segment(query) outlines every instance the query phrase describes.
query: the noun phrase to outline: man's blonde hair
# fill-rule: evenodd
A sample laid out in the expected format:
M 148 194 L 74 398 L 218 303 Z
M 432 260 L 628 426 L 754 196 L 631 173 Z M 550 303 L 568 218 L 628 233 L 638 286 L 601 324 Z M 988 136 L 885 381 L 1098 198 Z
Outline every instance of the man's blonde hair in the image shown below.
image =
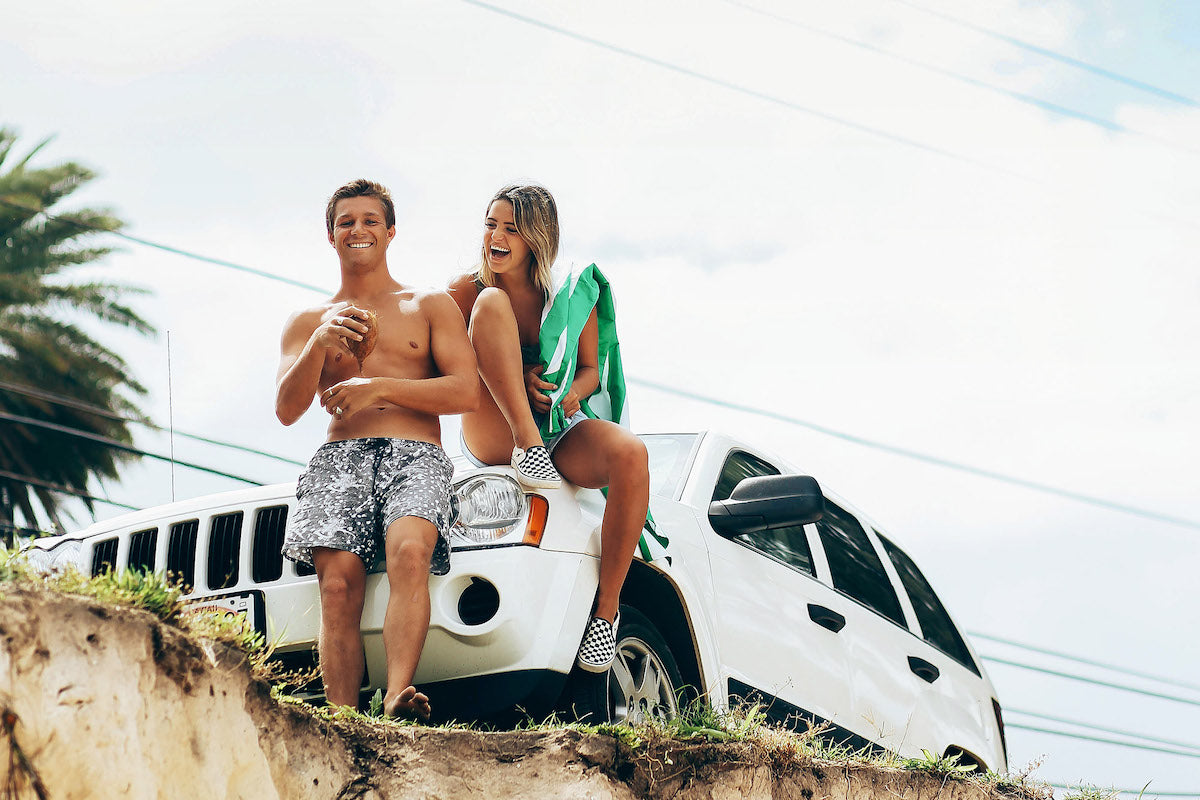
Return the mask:
M 350 182 L 337 189 L 327 202 L 326 214 L 327 232 L 332 235 L 334 227 L 334 217 L 337 203 L 341 200 L 356 197 L 369 197 L 377 199 L 382 203 L 384 209 L 385 223 L 388 228 L 395 227 L 396 221 L 394 203 L 388 190 L 380 183 L 361 178 Z

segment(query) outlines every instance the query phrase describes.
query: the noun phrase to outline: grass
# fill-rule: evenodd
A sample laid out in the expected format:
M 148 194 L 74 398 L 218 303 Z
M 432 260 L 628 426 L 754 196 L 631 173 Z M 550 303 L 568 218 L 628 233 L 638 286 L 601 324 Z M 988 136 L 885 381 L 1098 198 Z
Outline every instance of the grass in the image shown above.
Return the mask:
M 922 758 L 905 758 L 901 763 L 902 768 L 919 772 L 925 772 L 936 776 L 955 777 L 965 777 L 976 771 L 975 764 L 959 764 L 960 754 L 956 753 L 948 756 L 938 754 L 928 750 L 922 749 Z
M 93 599 L 118 607 L 140 609 L 153 614 L 163 622 L 199 638 L 226 643 L 245 653 L 254 674 L 275 684 L 300 685 L 312 678 L 311 673 L 285 671 L 269 660 L 274 648 L 243 617 L 212 611 L 190 611 L 183 600 L 184 590 L 179 583 L 156 573 L 136 570 L 106 571 L 96 576 L 87 576 L 72 567 L 47 575 L 30 567 L 25 558 L 13 550 L 0 547 L 0 593 L 4 585 L 32 588 Z
M 1063 800 L 1119 800 L 1120 796 L 1120 792 L 1115 789 L 1106 789 L 1090 785 L 1074 787 L 1066 792 L 1063 796 Z

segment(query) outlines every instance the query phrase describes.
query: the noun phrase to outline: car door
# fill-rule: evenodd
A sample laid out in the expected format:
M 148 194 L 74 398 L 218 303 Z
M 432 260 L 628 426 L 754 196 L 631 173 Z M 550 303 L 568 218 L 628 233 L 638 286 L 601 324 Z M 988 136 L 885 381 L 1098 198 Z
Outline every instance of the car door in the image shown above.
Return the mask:
M 847 649 L 854 720 L 846 727 L 889 749 L 910 753 L 932 744 L 921 737 L 915 744 L 911 726 L 924 687 L 937 670 L 923 658 L 927 649 L 911 632 L 898 594 L 872 537 L 857 516 L 826 497 L 824 518 L 814 524 L 829 570 L 829 579 L 837 598 L 828 603 L 847 620 L 840 634 Z
M 809 536 L 802 525 L 724 538 L 704 521 L 714 590 L 722 669 L 730 695 L 762 701 L 770 718 L 803 728 L 799 720 L 829 721 L 842 726 L 852 714 L 845 643 L 838 633 L 839 617 L 824 606 L 820 596 L 828 591 L 816 580 Z M 728 454 L 711 493 L 713 501 L 727 499 L 738 482 L 747 477 L 780 474 L 780 470 L 764 459 L 739 449 Z
M 1000 739 L 991 689 L 964 638 L 930 585 L 913 560 L 890 540 L 876 533 L 910 600 L 919 626 L 920 641 L 909 642 L 912 654 L 930 664 L 924 673 L 926 682 L 921 685 L 918 706 L 910 727 L 910 737 L 915 741 L 953 744 L 963 747 L 986 761 L 988 767 L 999 771 L 1005 765 L 1004 746 Z

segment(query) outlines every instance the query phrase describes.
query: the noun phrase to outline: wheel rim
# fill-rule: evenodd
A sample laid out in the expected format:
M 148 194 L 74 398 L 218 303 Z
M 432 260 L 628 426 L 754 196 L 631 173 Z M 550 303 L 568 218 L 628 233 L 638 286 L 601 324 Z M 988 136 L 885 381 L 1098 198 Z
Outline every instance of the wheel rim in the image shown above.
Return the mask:
M 619 722 L 639 723 L 650 717 L 667 718 L 677 714 L 677 703 L 674 686 L 663 662 L 650 646 L 641 639 L 630 637 L 618 642 L 616 658 L 611 669 L 609 689 L 614 709 L 614 720 Z

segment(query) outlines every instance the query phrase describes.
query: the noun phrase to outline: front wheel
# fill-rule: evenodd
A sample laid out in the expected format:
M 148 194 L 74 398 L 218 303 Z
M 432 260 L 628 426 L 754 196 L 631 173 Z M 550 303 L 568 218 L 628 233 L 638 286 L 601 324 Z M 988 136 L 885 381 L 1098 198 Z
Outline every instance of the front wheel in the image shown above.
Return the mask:
M 595 675 L 580 671 L 577 667 L 572 672 L 564 698 L 573 717 L 593 723 L 609 721 L 637 724 L 653 716 L 664 720 L 678 714 L 678 692 L 683 682 L 675 659 L 664 639 L 652 622 L 632 606 L 621 605 L 617 637 L 616 658 L 608 673 Z

